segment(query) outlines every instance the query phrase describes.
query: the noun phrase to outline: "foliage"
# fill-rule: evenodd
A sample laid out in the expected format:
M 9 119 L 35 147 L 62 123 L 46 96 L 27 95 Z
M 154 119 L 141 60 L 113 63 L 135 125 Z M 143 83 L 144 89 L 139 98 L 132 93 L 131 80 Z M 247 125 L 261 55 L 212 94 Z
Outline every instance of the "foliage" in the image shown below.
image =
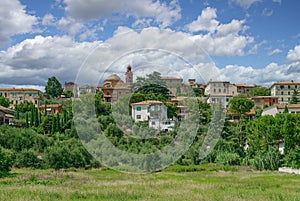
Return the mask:
M 254 157 L 253 166 L 258 170 L 278 170 L 282 162 L 281 160 L 281 156 L 278 150 L 272 147 L 269 147 L 269 149 L 266 153 L 262 153 L 257 155 Z
M 217 164 L 230 165 L 239 165 L 240 163 L 240 158 L 238 154 L 237 153 L 223 152 L 219 152 L 216 157 L 215 161 Z
M 237 97 L 233 97 L 229 102 L 229 110 L 232 112 L 238 113 L 239 115 L 244 114 L 250 111 L 251 107 L 252 109 L 254 105 L 254 102 L 251 100 L 245 97 L 241 96 L 235 96 Z
M 12 166 L 14 161 L 14 157 L 13 152 L 0 146 L 0 178 L 3 175 L 7 174 L 10 170 Z
M 69 90 L 67 90 L 65 94 L 66 99 L 67 98 L 70 98 L 74 96 L 73 92 Z
M 54 98 L 58 97 L 62 94 L 63 90 L 61 83 L 57 80 L 57 78 L 53 76 L 54 77 L 48 78 L 48 79 L 45 89 L 45 95 L 50 98 Z
M 299 96 L 299 92 L 295 89 L 294 88 L 293 95 L 292 94 L 291 99 L 290 103 L 293 104 L 298 104 L 300 102 L 298 96 Z
M 32 168 L 39 168 L 41 165 L 41 161 L 38 157 L 38 152 L 33 149 L 23 149 L 22 151 L 17 153 L 16 155 L 15 166 L 21 168 L 21 167 Z
M 249 92 L 248 96 L 270 96 L 271 94 L 271 92 L 269 88 L 261 86 L 256 86 L 254 89 Z
M 300 168 L 300 146 L 296 146 L 293 151 L 291 151 L 287 154 L 285 154 L 284 159 L 285 166 L 286 166 L 298 169 Z
M 0 96 L 0 105 L 5 107 L 9 107 L 10 103 L 8 99 L 2 96 Z
M 34 104 L 33 103 L 28 101 L 25 101 L 20 103 L 16 105 L 15 104 L 15 109 L 16 111 L 22 113 L 29 112 L 33 109 L 31 108 L 34 108 Z

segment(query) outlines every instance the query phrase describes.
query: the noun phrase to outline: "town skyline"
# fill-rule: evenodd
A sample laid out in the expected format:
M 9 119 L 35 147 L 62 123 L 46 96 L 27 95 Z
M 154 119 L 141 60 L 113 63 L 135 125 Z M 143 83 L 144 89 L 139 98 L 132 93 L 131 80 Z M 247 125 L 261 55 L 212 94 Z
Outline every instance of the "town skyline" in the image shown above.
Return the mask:
M 0 18 L 3 22 L 0 26 L 1 31 L 0 36 L 0 87 L 17 87 L 34 88 L 42 90 L 46 83 L 48 77 L 56 76 L 61 83 L 70 82 L 76 82 L 76 78 L 80 69 L 90 54 L 97 48 L 101 50 L 96 60 L 88 59 L 91 65 L 91 72 L 95 70 L 98 76 L 102 75 L 111 63 L 123 55 L 137 50 L 151 48 L 156 50 L 157 58 L 163 59 L 165 53 L 157 51 L 162 49 L 170 52 L 173 56 L 178 54 L 196 68 L 204 69 L 201 73 L 215 68 L 220 80 L 227 80 L 233 83 L 254 84 L 270 87 L 274 82 L 296 80 L 300 74 L 300 31 L 297 25 L 299 1 L 273 0 L 260 0 L 194 1 L 166 0 L 155 1 L 147 0 L 126 2 L 117 0 L 88 2 L 82 6 L 78 1 L 70 0 L 45 0 L 42 4 L 38 1 L 18 0 L 5 0 L 0 3 L 3 12 L 0 12 Z M 143 64 L 136 54 L 132 54 L 121 61 L 138 68 Z M 175 71 L 179 70 L 169 59 L 161 60 L 160 66 L 166 66 Z M 112 69 L 117 73 L 123 72 L 123 65 L 115 65 Z M 146 62 L 150 63 L 156 58 L 149 58 Z

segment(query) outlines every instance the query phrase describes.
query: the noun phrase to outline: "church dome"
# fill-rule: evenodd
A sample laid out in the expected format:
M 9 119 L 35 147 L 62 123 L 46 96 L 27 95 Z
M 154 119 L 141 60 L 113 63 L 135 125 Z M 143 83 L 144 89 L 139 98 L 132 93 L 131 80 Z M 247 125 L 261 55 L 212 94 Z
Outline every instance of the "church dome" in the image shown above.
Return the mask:
M 118 81 L 122 79 L 118 76 L 119 75 L 114 74 L 110 75 L 106 80 L 113 80 Z

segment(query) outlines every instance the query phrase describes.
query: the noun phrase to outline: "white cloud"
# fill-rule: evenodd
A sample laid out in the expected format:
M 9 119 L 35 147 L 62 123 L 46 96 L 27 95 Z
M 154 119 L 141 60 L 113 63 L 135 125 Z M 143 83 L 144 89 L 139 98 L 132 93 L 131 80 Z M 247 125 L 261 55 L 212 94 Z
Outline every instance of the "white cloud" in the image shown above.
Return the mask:
M 18 34 L 28 33 L 28 32 L 32 31 L 32 26 L 37 22 L 37 18 L 35 16 L 29 15 L 26 13 L 25 8 L 18 0 L 1 0 L 0 3 L 0 43 L 7 42 L 11 36 Z
M 300 62 L 293 62 L 295 63 L 280 65 L 276 63 L 271 63 L 265 67 L 260 69 L 257 69 L 250 66 L 247 67 L 245 66 L 229 65 L 224 68 L 220 69 L 220 73 L 223 80 L 229 80 L 233 83 L 239 83 L 256 84 L 266 86 L 271 86 L 274 82 L 283 81 L 295 80 L 299 80 L 300 74 Z
M 230 4 L 234 4 L 243 8 L 246 9 L 250 8 L 253 3 L 263 1 L 261 0 L 229 0 L 229 1 Z
M 207 7 L 206 9 L 202 10 L 202 12 L 200 16 L 198 16 L 197 20 L 187 25 L 187 28 L 192 32 L 205 31 L 214 32 L 219 24 L 220 23 L 216 20 L 217 16 L 216 9 L 214 8 Z
M 270 56 L 271 56 L 275 54 L 278 54 L 282 52 L 282 50 L 281 50 L 277 48 L 267 54 Z
M 281 4 L 282 2 L 282 0 L 272 0 L 273 2 Z
M 205 50 L 210 54 L 220 56 L 225 56 L 244 55 L 244 49 L 250 44 L 254 42 L 254 38 L 243 34 L 248 28 L 245 24 L 244 26 L 245 20 L 239 20 L 233 19 L 230 23 L 226 24 L 221 24 L 217 19 L 217 10 L 214 8 L 207 7 L 209 8 L 204 9 L 198 19 L 187 25 L 186 26 L 189 31 L 194 32 L 202 31 L 202 33 L 196 34 L 193 36 L 191 36 L 192 40 L 198 43 Z M 209 32 L 204 34 L 203 31 Z
M 138 19 L 148 17 L 154 18 L 157 23 L 162 27 L 166 27 L 172 24 L 181 18 L 181 9 L 177 1 L 178 0 L 173 0 L 168 4 L 159 0 L 155 1 L 149 0 L 133 0 L 129 1 L 119 0 L 111 0 L 107 1 L 103 0 L 89 0 L 85 1 L 79 0 L 63 0 L 66 5 L 65 11 L 71 16 L 76 19 L 81 19 L 85 20 L 106 18 L 110 17 L 114 14 L 119 14 L 126 17 L 132 16 Z
M 296 45 L 298 46 L 295 46 L 295 48 L 291 50 L 289 50 L 287 57 L 288 60 L 291 61 L 300 61 L 300 45 Z
M 56 24 L 56 20 L 52 14 L 47 14 L 43 17 L 42 21 L 42 25 L 50 26 L 48 25 L 53 26 Z

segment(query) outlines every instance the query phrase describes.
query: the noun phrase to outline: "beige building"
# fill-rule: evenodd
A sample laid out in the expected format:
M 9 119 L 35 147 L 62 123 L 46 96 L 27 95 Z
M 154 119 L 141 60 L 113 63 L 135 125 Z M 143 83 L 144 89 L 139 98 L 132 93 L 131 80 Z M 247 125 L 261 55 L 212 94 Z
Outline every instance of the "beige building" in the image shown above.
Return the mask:
M 288 110 L 289 113 L 296 114 L 296 113 L 299 114 L 300 112 L 300 104 L 290 104 L 286 105 L 281 104 L 277 105 L 274 105 L 270 107 L 264 109 L 262 113 L 262 116 L 269 115 L 276 116 L 277 113 L 283 113 L 285 109 L 285 106 L 287 106 Z
M 250 94 L 251 96 L 251 93 L 256 86 L 255 84 L 234 84 L 237 88 L 237 93 L 240 94 L 246 95 Z
M 98 90 L 102 90 L 103 92 L 104 101 L 107 102 L 111 103 L 116 102 L 131 92 L 130 84 L 132 83 L 133 79 L 133 75 L 131 71 L 131 67 L 129 65 L 125 74 L 126 78 L 126 82 L 122 81 L 121 79 L 118 75 L 114 74 L 110 75 L 105 81 L 104 79 L 104 85 L 102 86 L 97 86 Z
M 207 95 L 209 97 L 207 102 L 211 104 L 212 103 L 222 103 L 225 109 L 226 107 L 227 109 L 230 99 L 235 96 L 238 95 L 237 88 L 235 85 L 227 81 L 209 81 L 205 89 L 205 95 Z
M 293 94 L 295 88 L 298 92 L 300 88 L 300 82 L 297 82 L 291 81 L 289 82 L 279 82 L 275 83 L 270 87 L 271 91 L 271 96 L 277 96 L 279 97 L 278 102 L 281 104 L 288 104 L 290 101 Z M 298 98 L 300 99 L 300 95 Z
M 47 106 L 46 104 L 46 108 L 45 110 L 45 105 L 42 105 L 38 107 L 38 109 L 39 113 L 40 113 L 44 114 L 46 111 L 47 115 L 55 115 L 62 112 L 62 104 L 48 104 Z
M 19 104 L 25 101 L 31 102 L 36 106 L 34 107 L 38 107 L 42 98 L 42 93 L 40 90 L 27 88 L 0 88 L 0 96 L 2 96 L 6 98 L 10 101 L 10 108 L 14 108 L 14 105 Z
M 162 80 L 166 82 L 167 87 L 171 93 L 170 95 L 172 96 L 176 96 L 179 94 L 177 93 L 182 93 L 183 84 L 183 80 L 182 78 L 174 77 L 161 77 Z

